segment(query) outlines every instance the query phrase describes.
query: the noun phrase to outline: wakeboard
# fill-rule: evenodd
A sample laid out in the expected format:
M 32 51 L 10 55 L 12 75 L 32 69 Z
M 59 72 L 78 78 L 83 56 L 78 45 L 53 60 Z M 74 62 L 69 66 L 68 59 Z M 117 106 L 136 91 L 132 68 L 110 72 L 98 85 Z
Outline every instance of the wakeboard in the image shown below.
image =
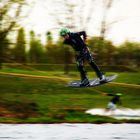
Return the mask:
M 118 75 L 116 73 L 115 75 L 107 76 L 106 75 L 106 80 L 104 82 L 100 82 L 99 78 L 93 79 L 94 80 L 90 80 L 89 79 L 90 85 L 85 87 L 93 87 L 101 85 L 108 83 L 117 78 Z M 82 80 L 76 80 L 71 82 L 67 85 L 70 87 L 77 87 L 78 88 L 79 87 L 80 89 L 81 85 L 80 87 L 81 81 Z

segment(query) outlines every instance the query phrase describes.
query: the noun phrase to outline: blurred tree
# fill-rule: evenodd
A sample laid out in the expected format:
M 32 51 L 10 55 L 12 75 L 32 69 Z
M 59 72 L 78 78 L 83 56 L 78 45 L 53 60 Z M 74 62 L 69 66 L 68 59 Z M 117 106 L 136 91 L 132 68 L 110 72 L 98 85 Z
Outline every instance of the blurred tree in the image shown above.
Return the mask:
M 9 40 L 5 38 L 4 40 L 1 40 L 0 45 L 1 50 L 0 53 L 0 57 L 2 58 L 0 58 L 2 61 L 3 62 L 12 62 L 10 61 L 12 58 L 12 49 L 10 47 L 11 44 Z
M 139 66 L 140 66 L 140 60 L 139 62 L 140 58 L 140 43 L 125 41 L 127 42 L 125 42 L 118 47 L 117 50 L 118 52 L 116 56 L 117 58 L 117 63 L 123 65 Z
M 4 46 L 3 42 L 4 43 L 6 39 L 9 34 L 14 28 L 15 26 L 16 28 L 16 24 L 19 19 L 20 16 L 21 18 L 21 13 L 22 7 L 25 3 L 25 0 L 3 0 L 1 1 L 0 2 L 0 44 L 3 44 L 3 45 L 0 45 L 0 70 L 2 67 L 2 63 L 4 58 L 3 57 Z
M 94 37 L 90 38 L 87 42 L 90 48 L 93 52 L 93 55 L 97 60 L 96 59 L 97 63 L 104 65 L 109 65 L 114 64 L 114 56 L 116 52 L 116 48 L 115 47 L 112 43 L 112 42 L 105 40 L 102 39 L 102 37 Z
M 65 60 L 66 62 L 67 60 L 67 64 L 73 63 L 72 62 L 73 58 L 71 49 L 69 48 L 71 47 L 65 46 L 64 45 L 62 41 L 62 38 L 60 38 L 56 41 L 58 42 L 52 43 L 51 43 L 48 41 L 47 41 L 45 46 L 46 50 L 46 57 L 47 63 L 60 64 L 66 64 Z M 68 53 L 67 51 L 68 48 Z M 65 65 L 64 66 L 65 68 Z
M 51 56 L 52 55 L 52 56 L 53 57 L 55 57 L 51 54 L 55 53 L 54 52 L 53 50 L 54 50 L 56 45 L 54 45 L 53 41 L 53 37 L 51 32 L 49 30 L 46 34 L 46 38 L 45 49 L 45 59 L 47 63 L 54 63 L 54 58 L 50 58 L 52 57 Z M 56 51 L 56 50 L 55 49 L 55 51 Z
M 75 9 L 76 5 L 74 1 L 67 0 L 63 1 L 62 0 L 60 1 L 54 0 L 57 5 L 61 5 L 59 6 L 62 8 L 56 7 L 55 14 L 53 14 L 54 16 L 54 18 L 56 22 L 57 26 L 61 27 L 59 28 L 66 27 L 71 30 L 71 31 L 76 29 L 76 22 L 75 18 L 76 19 L 74 15 L 75 13 Z M 64 51 L 63 56 L 64 54 L 64 73 L 67 74 L 69 73 L 69 57 L 71 54 L 69 53 L 71 53 L 69 48 L 68 47 L 64 47 Z M 62 46 L 66 46 L 63 44 L 61 44 L 61 49 L 62 48 L 63 48 Z M 56 16 L 56 12 L 57 10 L 57 14 Z
M 112 4 L 114 0 L 103 0 L 103 15 L 101 23 L 100 35 L 103 40 L 105 37 L 105 35 L 108 29 L 107 22 L 107 16 L 109 11 L 112 6 Z
M 46 55 L 47 57 L 47 61 L 48 63 L 59 64 L 63 62 L 61 49 L 57 44 L 53 44 L 53 45 L 47 47 Z
M 44 58 L 44 53 L 43 46 L 41 42 L 35 35 L 34 31 L 31 31 L 30 34 L 30 48 L 28 54 L 29 62 L 32 63 L 41 63 L 43 58 Z
M 44 0 L 42 0 L 42 3 L 45 9 L 49 9 L 50 13 L 51 14 L 53 18 L 53 22 L 55 22 L 55 28 L 57 29 L 62 27 L 66 27 L 73 31 L 83 30 L 87 30 L 90 23 L 91 23 L 91 19 L 93 18 L 94 8 L 96 8 L 96 5 L 93 3 L 97 0 L 76 0 L 78 1 L 72 0 L 53 0 L 50 2 L 52 6 L 53 5 L 55 4 L 55 6 L 53 7 L 49 7 L 49 5 L 47 5 L 47 1 L 45 5 L 44 2 Z
M 53 37 L 51 32 L 49 30 L 46 34 L 46 47 L 49 46 L 51 46 L 53 43 Z
M 88 0 L 90 1 L 84 0 L 80 0 L 80 10 L 78 11 L 78 15 L 79 19 L 80 19 L 78 24 L 81 24 L 79 25 L 81 30 L 85 30 L 86 31 L 90 30 L 89 26 L 93 21 L 92 20 L 94 17 L 94 11 L 96 8 L 96 3 L 95 5 L 96 0 Z
M 23 28 L 20 28 L 18 31 L 17 39 L 15 47 L 13 53 L 14 51 L 14 56 L 15 62 L 22 63 L 26 63 L 26 45 L 25 36 L 25 32 Z
M 113 7 L 114 4 L 115 6 L 115 2 L 119 2 L 119 0 L 102 0 L 103 9 L 102 7 L 103 10 L 101 23 L 100 28 L 100 36 L 102 39 L 106 39 L 105 38 L 110 28 L 112 28 L 113 25 L 123 20 L 124 20 L 126 19 L 121 17 L 120 19 L 115 19 L 109 20 L 112 18 L 109 18 L 109 16 L 110 12 Z

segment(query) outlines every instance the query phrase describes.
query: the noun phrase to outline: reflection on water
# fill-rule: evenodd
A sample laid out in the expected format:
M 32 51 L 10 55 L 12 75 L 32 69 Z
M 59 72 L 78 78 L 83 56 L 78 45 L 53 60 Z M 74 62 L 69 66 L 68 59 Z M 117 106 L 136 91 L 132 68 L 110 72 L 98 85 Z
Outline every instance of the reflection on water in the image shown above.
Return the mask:
M 16 125 L 10 124 L 0 124 L 0 140 L 139 140 L 140 136 L 140 125 L 138 124 L 104 124 L 100 125 L 94 124 L 14 124 Z

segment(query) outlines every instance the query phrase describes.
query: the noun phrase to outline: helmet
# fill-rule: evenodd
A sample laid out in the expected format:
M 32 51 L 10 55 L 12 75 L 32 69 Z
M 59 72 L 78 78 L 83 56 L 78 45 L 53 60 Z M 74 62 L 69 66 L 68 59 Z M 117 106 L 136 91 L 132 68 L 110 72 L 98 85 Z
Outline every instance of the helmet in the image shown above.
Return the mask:
M 122 96 L 122 93 L 117 93 L 114 95 L 121 96 Z
M 62 28 L 60 31 L 60 36 L 64 36 L 70 32 L 69 29 L 65 28 Z

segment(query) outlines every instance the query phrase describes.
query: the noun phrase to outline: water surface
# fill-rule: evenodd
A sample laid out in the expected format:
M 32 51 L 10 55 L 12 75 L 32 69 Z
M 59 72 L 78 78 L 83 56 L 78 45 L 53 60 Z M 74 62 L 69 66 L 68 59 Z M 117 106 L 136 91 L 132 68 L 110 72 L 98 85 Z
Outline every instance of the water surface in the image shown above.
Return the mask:
M 140 140 L 140 125 L 138 124 L 98 124 L 100 125 L 94 124 L 0 124 L 0 140 Z

